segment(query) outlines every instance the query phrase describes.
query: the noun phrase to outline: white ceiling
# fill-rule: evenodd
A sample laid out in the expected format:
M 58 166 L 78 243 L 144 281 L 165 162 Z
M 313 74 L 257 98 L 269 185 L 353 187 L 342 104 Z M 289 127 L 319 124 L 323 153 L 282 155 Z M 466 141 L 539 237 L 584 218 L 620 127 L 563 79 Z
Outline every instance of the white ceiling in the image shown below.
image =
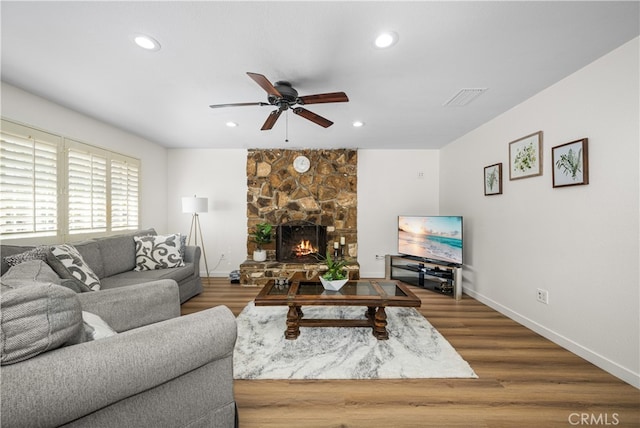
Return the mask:
M 124 1 L 104 2 L 1 2 L 1 57 L 3 81 L 171 148 L 368 148 L 419 149 L 440 148 L 640 34 L 639 1 L 617 2 L 433 2 L 429 1 L 275 2 L 206 1 L 140 2 Z M 249 71 L 265 75 L 270 81 L 289 80 L 301 95 L 343 91 L 349 96 L 349 103 L 307 105 L 307 109 L 336 122 L 326 129 L 294 114 L 282 115 L 271 131 L 259 131 L 272 107 L 260 106 L 209 109 L 210 104 L 266 101 L 266 93 L 245 74 Z M 462 88 L 489 88 L 484 94 L 465 107 L 446 107 L 442 105 Z M 133 33 L 147 33 L 163 45 L 158 52 L 145 52 L 131 42 Z M 399 33 L 399 43 L 384 51 L 373 46 L 373 39 L 381 29 Z M 354 119 L 366 122 L 364 128 L 351 127 Z M 240 124 L 236 129 L 224 126 L 229 120 Z M 537 129 L 523 129 L 523 135 Z M 285 143 L 287 122 L 289 141 Z

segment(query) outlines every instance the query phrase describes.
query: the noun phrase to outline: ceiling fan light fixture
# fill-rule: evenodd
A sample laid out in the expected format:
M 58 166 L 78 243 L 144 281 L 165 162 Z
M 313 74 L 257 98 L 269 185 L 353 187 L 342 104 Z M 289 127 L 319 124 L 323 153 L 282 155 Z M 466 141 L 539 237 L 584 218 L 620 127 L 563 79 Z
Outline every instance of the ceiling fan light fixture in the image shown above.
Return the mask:
M 398 34 L 392 31 L 391 31 L 381 33 L 376 37 L 375 42 L 375 46 L 381 49 L 388 48 L 392 46 L 397 43 L 398 39 Z
M 352 123 L 352 126 L 356 128 L 362 127 L 366 124 L 362 121 L 357 120 Z
M 263 75 L 258 73 L 247 72 L 247 75 L 259 85 L 268 94 L 268 102 L 253 102 L 222 104 L 213 104 L 208 106 L 211 108 L 217 108 L 239 106 L 254 106 L 254 105 L 275 107 L 268 116 L 261 129 L 262 131 L 271 130 L 282 113 L 285 112 L 288 119 L 289 109 L 295 114 L 316 124 L 325 128 L 333 125 L 333 122 L 317 114 L 297 105 L 317 104 L 330 103 L 347 102 L 350 100 L 344 92 L 337 92 L 314 94 L 299 97 L 296 89 L 292 87 L 288 81 L 279 81 L 273 84 Z M 228 122 L 226 126 L 232 126 Z
M 150 36 L 142 34 L 134 34 L 133 39 L 134 43 L 140 47 L 146 50 L 152 51 L 156 51 L 160 50 L 161 46 L 157 40 Z

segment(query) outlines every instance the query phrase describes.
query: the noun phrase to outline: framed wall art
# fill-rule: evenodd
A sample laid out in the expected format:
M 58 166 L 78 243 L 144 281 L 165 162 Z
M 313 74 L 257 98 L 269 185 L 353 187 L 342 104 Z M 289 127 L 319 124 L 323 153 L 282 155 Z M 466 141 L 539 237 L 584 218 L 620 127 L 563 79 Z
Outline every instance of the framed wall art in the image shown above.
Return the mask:
M 509 179 L 513 180 L 542 175 L 542 149 L 543 133 L 540 131 L 535 133 L 531 134 L 509 143 L 509 155 L 510 159 L 509 166 Z
M 498 163 L 493 165 L 487 166 L 484 169 L 484 192 L 485 196 L 495 195 L 502 194 L 502 163 Z
M 553 187 L 559 187 L 579 185 L 584 185 L 588 184 L 588 139 L 584 138 L 554 147 L 552 149 Z

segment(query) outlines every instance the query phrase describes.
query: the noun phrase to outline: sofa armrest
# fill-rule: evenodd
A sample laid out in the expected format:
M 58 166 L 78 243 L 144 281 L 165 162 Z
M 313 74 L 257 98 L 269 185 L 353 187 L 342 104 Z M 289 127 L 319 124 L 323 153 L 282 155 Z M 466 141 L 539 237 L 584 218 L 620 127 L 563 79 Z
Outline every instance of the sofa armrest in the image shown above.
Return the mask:
M 200 276 L 200 262 L 202 251 L 199 246 L 185 246 L 185 251 L 183 259 L 185 263 L 194 263 L 194 272 L 196 276 Z
M 58 426 L 69 422 L 125 399 L 155 388 L 212 362 L 223 360 L 228 361 L 220 366 L 218 379 L 233 388 L 232 357 L 237 334 L 235 317 L 227 307 L 219 306 L 207 310 L 132 330 L 107 338 L 58 349 L 19 363 L 4 366 L 0 372 L 3 394 L 1 404 L 2 426 Z M 167 397 L 167 406 L 180 403 L 180 397 Z M 193 396 L 199 391 L 192 391 Z
M 116 331 L 120 332 L 155 323 L 180 316 L 180 302 L 178 286 L 174 280 L 165 279 L 118 288 L 88 292 L 78 294 L 82 308 L 82 310 L 93 313 L 99 316 Z

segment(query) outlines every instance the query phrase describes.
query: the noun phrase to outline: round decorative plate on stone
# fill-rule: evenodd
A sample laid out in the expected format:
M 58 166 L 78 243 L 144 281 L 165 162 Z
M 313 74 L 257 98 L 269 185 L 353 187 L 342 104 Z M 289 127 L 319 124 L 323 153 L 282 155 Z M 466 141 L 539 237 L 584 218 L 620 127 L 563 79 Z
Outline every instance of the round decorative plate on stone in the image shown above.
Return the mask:
M 303 173 L 309 170 L 310 166 L 310 160 L 305 156 L 300 156 L 296 157 L 293 162 L 293 166 L 296 171 L 300 173 Z

